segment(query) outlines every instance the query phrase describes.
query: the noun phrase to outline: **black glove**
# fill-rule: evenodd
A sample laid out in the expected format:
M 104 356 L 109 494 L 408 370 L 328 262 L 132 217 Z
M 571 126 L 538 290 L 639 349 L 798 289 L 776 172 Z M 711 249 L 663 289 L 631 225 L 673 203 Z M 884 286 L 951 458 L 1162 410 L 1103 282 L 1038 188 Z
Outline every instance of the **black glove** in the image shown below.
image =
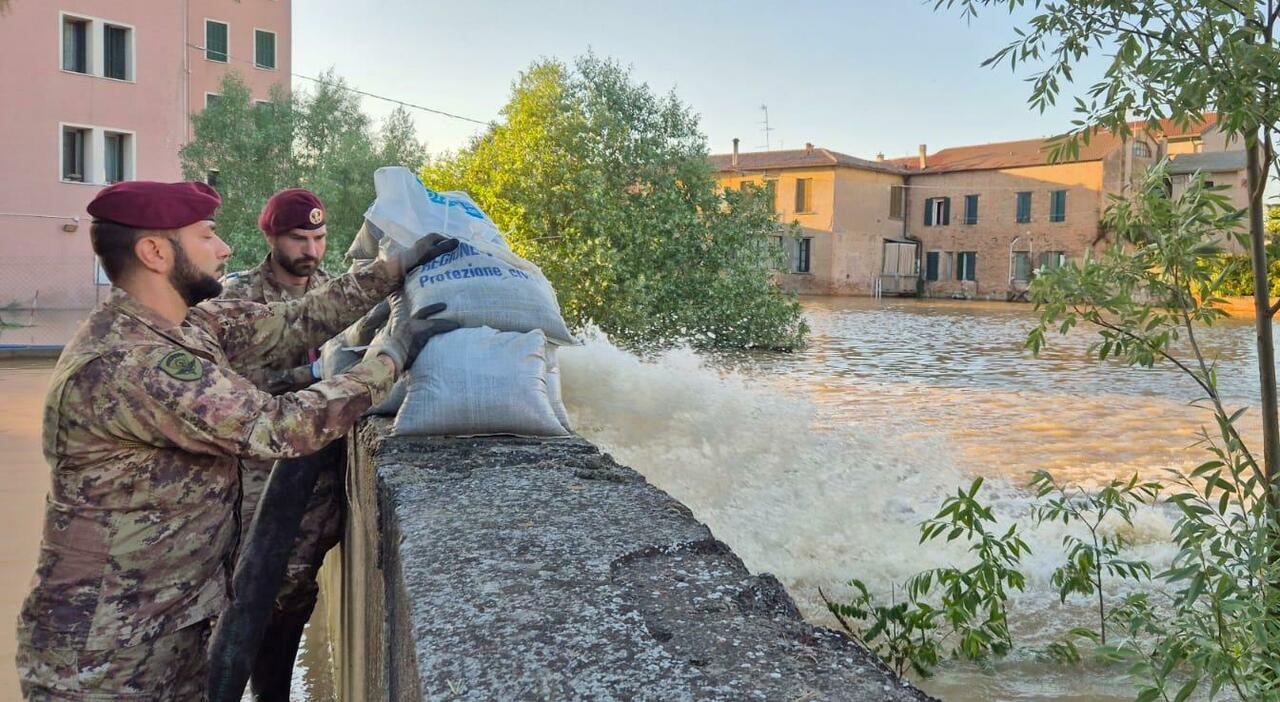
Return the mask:
M 378 260 L 397 268 L 401 276 L 407 275 L 409 271 L 457 248 L 459 240 L 446 238 L 436 234 L 429 234 L 408 247 L 403 247 L 389 237 L 383 237 L 379 244 Z
M 387 324 L 374 338 L 365 355 L 365 359 L 370 359 L 381 353 L 392 360 L 398 374 L 411 365 L 431 337 L 435 335 L 452 331 L 460 327 L 457 321 L 427 318 L 444 310 L 445 303 L 438 303 L 424 307 L 411 316 L 408 304 L 401 293 L 395 293 L 388 298 L 390 312 Z

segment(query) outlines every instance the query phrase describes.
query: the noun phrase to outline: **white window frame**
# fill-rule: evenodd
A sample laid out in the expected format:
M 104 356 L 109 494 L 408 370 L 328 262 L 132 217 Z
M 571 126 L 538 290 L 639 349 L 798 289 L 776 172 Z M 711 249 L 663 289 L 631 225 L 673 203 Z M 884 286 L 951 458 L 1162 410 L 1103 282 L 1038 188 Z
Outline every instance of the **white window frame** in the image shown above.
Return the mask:
M 120 83 L 136 83 L 137 31 L 135 26 L 127 23 L 79 13 L 59 11 L 58 16 L 57 64 L 60 72 L 71 75 L 88 76 Z M 128 30 L 126 64 L 126 79 L 111 78 L 104 75 L 105 63 L 103 53 L 105 49 L 104 33 L 106 24 Z M 63 66 L 64 44 L 64 34 L 63 27 L 68 19 L 87 23 L 86 38 L 86 72 L 80 72 L 67 69 Z
M 204 17 L 202 27 L 202 58 L 207 62 L 224 65 L 229 65 L 232 59 L 231 47 L 232 43 L 231 38 L 231 22 L 209 17 Z M 226 27 L 226 59 L 221 61 L 209 58 L 208 33 L 208 22 L 220 23 Z
M 254 46 L 253 51 L 254 54 L 253 65 L 255 69 L 259 70 L 275 72 L 279 70 L 279 63 L 278 59 L 279 53 L 278 46 L 279 36 L 278 32 L 258 27 L 253 27 L 253 42 Z M 273 44 L 273 49 L 274 55 L 272 56 L 274 67 L 266 67 L 259 64 L 257 52 L 258 48 L 257 35 L 258 31 L 272 35 L 274 39 Z
M 137 133 L 133 130 L 106 126 L 67 122 L 58 122 L 56 145 L 57 152 L 56 165 L 56 178 L 59 183 L 100 187 L 106 185 L 105 156 L 105 143 L 107 134 L 120 134 L 128 137 L 124 172 L 124 181 L 137 179 Z M 69 129 L 77 129 L 87 131 L 84 158 L 84 181 L 64 180 L 62 171 L 63 147 L 64 133 Z
M 209 97 L 221 98 L 223 94 L 212 92 L 206 91 L 204 95 L 204 109 L 208 109 L 210 102 Z

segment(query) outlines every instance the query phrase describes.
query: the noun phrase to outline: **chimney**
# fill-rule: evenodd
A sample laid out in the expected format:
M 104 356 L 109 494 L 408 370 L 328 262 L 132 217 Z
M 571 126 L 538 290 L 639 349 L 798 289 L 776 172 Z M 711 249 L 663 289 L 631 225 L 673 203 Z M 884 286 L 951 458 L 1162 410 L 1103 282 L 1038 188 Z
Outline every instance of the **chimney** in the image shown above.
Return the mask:
M 732 141 L 733 143 L 733 151 L 731 160 L 731 164 L 734 168 L 738 166 L 739 146 L 739 138 L 734 137 Z
M 814 149 L 814 145 L 811 143 L 806 143 L 805 146 L 805 150 L 807 153 L 811 153 Z
M 885 154 L 882 152 L 878 152 L 875 156 L 875 160 L 878 162 L 883 162 L 885 159 Z
M 926 169 L 927 165 L 927 146 L 924 144 L 919 144 L 918 159 L 919 168 L 922 170 Z

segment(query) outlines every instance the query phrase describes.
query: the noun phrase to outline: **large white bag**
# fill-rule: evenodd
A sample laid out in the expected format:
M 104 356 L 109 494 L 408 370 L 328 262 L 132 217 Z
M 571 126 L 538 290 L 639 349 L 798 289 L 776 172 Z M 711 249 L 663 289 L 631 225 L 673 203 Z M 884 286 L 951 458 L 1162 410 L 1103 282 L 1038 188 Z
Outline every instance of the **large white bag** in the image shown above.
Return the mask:
M 525 332 L 540 330 L 555 343 L 576 344 L 562 317 L 554 289 L 538 267 L 502 247 L 482 242 L 460 242 L 455 250 L 411 271 L 405 280 L 405 292 L 414 311 L 441 301 L 448 307 L 436 317 L 456 321 L 463 327 L 490 327 L 500 331 Z
M 394 424 L 395 435 L 459 435 L 464 436 L 498 434 L 551 437 L 568 435 L 569 431 L 557 416 L 548 387 L 548 344 L 541 330 L 524 333 L 504 332 L 484 327 L 459 329 L 432 338 L 413 364 L 406 396 Z
M 376 199 L 364 217 L 401 245 L 407 246 L 428 233 L 436 233 L 467 242 L 483 242 L 506 248 L 506 243 L 494 222 L 463 192 L 437 192 L 428 188 L 408 169 L 398 166 L 379 168 L 374 175 Z

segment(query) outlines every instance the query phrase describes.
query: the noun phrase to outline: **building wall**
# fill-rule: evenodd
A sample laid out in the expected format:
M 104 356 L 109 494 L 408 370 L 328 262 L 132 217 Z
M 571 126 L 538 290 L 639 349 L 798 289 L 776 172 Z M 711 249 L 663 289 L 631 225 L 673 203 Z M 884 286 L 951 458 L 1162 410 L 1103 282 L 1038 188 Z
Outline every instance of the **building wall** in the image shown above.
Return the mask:
M 906 218 L 892 219 L 890 200 L 892 186 L 902 186 L 905 180 L 903 176 L 851 168 L 842 168 L 837 171 L 834 206 L 833 250 L 830 281 L 827 292 L 831 294 L 845 294 L 864 295 L 871 294 L 881 271 L 885 240 L 904 240 Z
M 795 224 L 800 227 L 798 238 L 810 240 L 810 265 L 807 274 L 790 271 L 779 274 L 779 282 L 785 289 L 803 294 L 870 294 L 880 269 L 883 239 L 902 239 L 904 222 L 890 218 L 889 187 L 903 183 L 902 176 L 850 168 L 833 168 L 821 169 L 797 169 L 751 174 L 725 174 L 719 179 L 723 187 L 739 188 L 744 181 L 761 185 L 771 180 L 775 185 L 775 209 L 782 224 Z M 796 211 L 797 180 L 808 178 L 812 186 L 811 205 L 807 211 Z M 785 243 L 794 266 L 797 244 L 789 236 Z
M 89 164 L 84 183 L 62 180 L 62 124 L 90 128 L 89 161 L 100 163 L 105 131 L 128 133 L 126 179 L 175 181 L 181 178 L 178 152 L 189 136 L 188 101 L 209 77 L 188 81 L 185 27 L 191 14 L 223 12 L 245 26 L 280 27 L 277 52 L 280 70 L 255 77 L 253 81 L 288 80 L 289 0 L 194 0 L 186 2 L 64 0 L 12 2 L 0 22 L 0 133 L 5 134 L 6 154 L 0 165 L 0 307 L 87 308 L 106 294 L 106 286 L 97 284 L 96 264 L 90 245 L 86 203 L 105 185 L 103 168 Z M 124 81 L 62 69 L 62 13 L 130 28 L 131 77 Z M 100 62 L 100 47 L 91 42 L 90 69 Z M 232 54 L 238 51 L 234 32 Z
M 976 281 L 955 281 L 954 270 L 942 280 L 925 282 L 925 296 L 960 296 L 988 299 L 1007 299 L 1022 286 L 1010 286 L 1010 247 L 1031 252 L 1033 267 L 1041 251 L 1062 251 L 1077 261 L 1099 236 L 1105 163 L 1098 161 L 994 170 L 915 175 L 908 179 L 907 232 L 922 241 L 922 278 L 925 255 L 931 250 L 954 255 L 958 252 L 977 252 Z M 925 199 L 937 197 L 951 197 L 950 223 L 946 226 L 924 226 Z M 1049 222 L 1052 190 L 1067 190 L 1066 216 L 1063 222 Z M 1016 192 L 1032 191 L 1031 222 L 1016 222 Z M 964 197 L 969 194 L 979 194 L 978 221 L 972 225 L 964 225 Z
M 269 100 L 272 85 L 279 83 L 288 90 L 291 70 L 291 6 L 288 0 L 192 0 L 187 22 L 189 39 L 185 58 L 191 75 L 186 112 L 197 112 L 204 108 L 207 93 L 218 94 L 221 80 L 229 70 L 237 71 L 247 82 L 255 100 Z M 204 50 L 205 42 L 206 20 L 214 20 L 228 24 L 228 61 L 222 62 L 208 59 Z M 274 70 L 257 67 L 255 60 L 255 29 L 276 32 L 276 66 Z

